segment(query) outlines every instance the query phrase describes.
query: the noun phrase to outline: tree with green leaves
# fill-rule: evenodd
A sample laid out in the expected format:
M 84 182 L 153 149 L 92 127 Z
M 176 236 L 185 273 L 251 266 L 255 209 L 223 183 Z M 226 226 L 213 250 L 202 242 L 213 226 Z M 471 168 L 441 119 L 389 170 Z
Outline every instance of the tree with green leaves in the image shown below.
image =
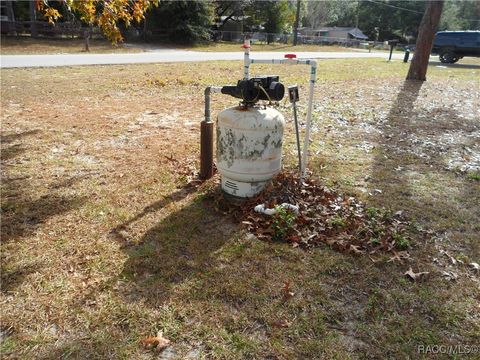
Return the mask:
M 439 30 L 480 30 L 480 1 L 458 0 L 445 1 L 445 2 L 439 27 Z
M 333 1 L 307 2 L 306 24 L 314 29 L 323 26 L 357 26 L 371 39 L 376 39 L 376 29 L 378 29 L 378 40 L 382 41 L 397 38 L 407 41 L 416 38 L 427 1 L 412 1 L 398 0 L 394 1 L 378 0 L 360 0 L 356 1 L 341 0 Z M 446 1 L 439 30 L 473 30 L 480 29 L 480 1 L 462 0 L 451 0 Z
M 230 20 L 235 17 L 244 15 L 245 9 L 253 5 L 254 0 L 219 0 L 214 2 L 215 10 L 215 23 L 219 25 L 217 25 L 217 30 L 221 30 L 226 23 Z
M 69 11 L 79 17 L 80 20 L 92 26 L 99 26 L 104 34 L 114 45 L 123 39 L 120 28 L 120 24 L 124 24 L 127 28 L 133 22 L 140 23 L 144 18 L 147 11 L 159 4 L 159 0 L 64 0 L 64 3 Z M 55 1 L 43 0 L 41 1 L 35 1 L 36 7 L 50 23 L 56 22 L 63 15 L 54 7 Z
M 267 37 L 267 42 L 270 43 L 273 41 L 273 33 L 291 32 L 295 19 L 296 7 L 290 2 L 285 0 L 275 1 L 270 0 L 268 1 L 256 1 L 250 8 L 246 9 L 246 14 L 250 16 L 252 22 L 263 26 L 265 32 L 269 34 Z
M 200 40 L 208 40 L 211 36 L 211 27 L 214 17 L 214 8 L 212 3 L 207 1 L 184 1 L 163 1 L 156 7 L 150 10 L 147 14 L 148 21 L 151 28 L 162 29 L 167 33 L 170 41 L 178 43 L 193 43 Z
M 106 37 L 114 44 L 123 40 L 122 28 L 128 27 L 133 23 L 139 24 L 148 16 L 153 25 L 161 29 L 168 29 L 169 39 L 176 42 L 192 42 L 210 37 L 210 28 L 213 20 L 214 12 L 212 1 L 184 1 L 135 0 L 63 0 L 68 10 L 83 22 L 92 26 L 98 26 Z M 37 8 L 49 22 L 54 23 L 63 16 L 55 5 L 59 2 L 44 0 L 36 2 Z

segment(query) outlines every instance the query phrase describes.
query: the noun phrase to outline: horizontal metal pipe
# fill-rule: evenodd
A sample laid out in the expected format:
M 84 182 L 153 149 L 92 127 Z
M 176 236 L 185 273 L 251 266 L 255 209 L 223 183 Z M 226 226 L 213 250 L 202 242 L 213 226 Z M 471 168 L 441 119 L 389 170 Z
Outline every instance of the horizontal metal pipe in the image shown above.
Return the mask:
M 281 64 L 300 65 L 302 64 L 307 65 L 311 65 L 314 61 L 316 65 L 316 60 L 310 59 L 250 59 L 250 64 Z

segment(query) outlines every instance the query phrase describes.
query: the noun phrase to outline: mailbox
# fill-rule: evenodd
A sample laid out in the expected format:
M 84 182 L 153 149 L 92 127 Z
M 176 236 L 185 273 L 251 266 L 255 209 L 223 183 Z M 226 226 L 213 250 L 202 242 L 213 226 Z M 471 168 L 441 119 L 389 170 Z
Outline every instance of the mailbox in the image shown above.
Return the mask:
M 399 41 L 397 40 L 388 40 L 387 43 L 390 47 L 389 61 L 391 60 L 394 47 L 398 44 Z

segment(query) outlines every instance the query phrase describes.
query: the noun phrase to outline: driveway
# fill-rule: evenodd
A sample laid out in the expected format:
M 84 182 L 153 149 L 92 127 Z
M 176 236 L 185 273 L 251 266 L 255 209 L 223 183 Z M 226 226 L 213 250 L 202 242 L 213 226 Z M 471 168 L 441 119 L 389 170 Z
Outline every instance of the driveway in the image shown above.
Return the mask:
M 190 51 L 170 49 L 163 49 L 155 51 L 138 53 L 112 54 L 65 54 L 43 55 L 4 55 L 0 56 L 0 68 L 7 68 L 30 67 L 51 67 L 60 66 L 93 65 L 133 64 L 148 63 L 171 62 L 193 62 L 223 60 L 243 60 L 244 52 L 208 52 Z M 388 53 L 348 52 L 296 52 L 298 58 L 318 58 L 323 59 L 342 58 L 377 58 L 388 59 Z M 254 59 L 278 59 L 283 58 L 284 53 L 280 52 L 252 52 L 250 56 Z M 393 59 L 403 59 L 403 54 L 393 54 Z

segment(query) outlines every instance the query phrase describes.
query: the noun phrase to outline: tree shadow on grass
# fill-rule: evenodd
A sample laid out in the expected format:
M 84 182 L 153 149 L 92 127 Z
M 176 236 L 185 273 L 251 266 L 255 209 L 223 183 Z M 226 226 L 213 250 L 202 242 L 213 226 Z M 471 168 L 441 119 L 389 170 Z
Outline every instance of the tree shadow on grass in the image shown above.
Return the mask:
M 105 315 L 103 308 L 99 316 L 113 317 L 128 320 L 124 323 L 111 322 L 108 327 L 97 329 L 84 338 L 65 342 L 50 348 L 48 352 L 38 358 L 53 359 L 64 357 L 97 359 L 105 358 L 105 354 L 114 354 L 121 358 L 126 344 L 122 343 L 123 338 L 131 338 L 133 333 L 138 340 L 150 334 L 151 329 L 139 320 L 143 315 L 140 310 L 144 307 L 157 311 L 172 298 L 181 287 L 197 281 L 204 282 L 215 263 L 215 252 L 222 247 L 237 229 L 231 218 L 219 214 L 213 207 L 213 200 L 200 197 L 195 198 L 196 187 L 187 185 L 162 199 L 147 206 L 140 212 L 111 230 L 111 235 L 120 245 L 127 258 L 120 273 L 105 283 L 98 284 L 76 299 L 72 306 L 77 309 L 89 306 L 88 302 L 95 302 L 101 295 L 103 291 L 114 291 L 110 295 L 116 306 Z M 178 208 L 146 231 L 139 241 L 133 242 L 123 234 L 133 231 L 137 222 L 156 212 L 168 211 L 173 207 Z M 141 344 L 135 344 L 141 349 Z
M 40 133 L 40 130 L 36 129 L 37 130 L 30 130 L 19 133 L 17 133 L 6 135 L 1 135 L 0 138 L 0 143 L 4 144 L 12 142 L 16 140 L 19 140 L 27 136 L 34 135 Z
M 2 191 L 1 212 L 1 241 L 4 246 L 11 241 L 19 241 L 35 232 L 41 224 L 51 217 L 81 206 L 83 199 L 73 196 L 65 196 L 51 193 L 32 200 L 30 174 L 14 175 L 11 170 L 12 166 L 11 161 L 23 154 L 28 154 L 28 148 L 21 142 L 23 138 L 37 134 L 38 129 L 10 135 L 2 135 L 1 141 L 2 147 L 2 176 L 1 187 Z M 39 264 L 26 263 L 21 266 L 13 266 L 8 262 L 9 253 L 2 250 L 1 275 L 1 292 L 13 291 L 23 280 L 28 274 L 37 271 Z
M 403 210 L 409 219 L 434 233 L 428 236 L 413 232 L 409 236 L 414 245 L 409 251 L 412 257 L 411 261 L 378 263 L 369 270 L 358 270 L 358 281 L 346 280 L 355 290 L 347 300 L 349 304 L 361 303 L 360 311 L 353 319 L 347 314 L 344 318 L 353 323 L 357 338 L 370 345 L 369 352 L 373 357 L 387 357 L 402 354 L 414 357 L 419 356 L 417 349 L 419 345 L 439 344 L 446 345 L 458 343 L 468 344 L 474 343 L 472 319 L 467 316 L 469 303 L 479 294 L 470 283 L 467 266 L 451 267 L 451 260 L 440 252 L 439 245 L 458 258 L 463 254 L 478 256 L 478 242 L 474 239 L 478 234 L 472 224 L 478 216 L 478 188 L 475 196 L 475 184 L 445 168 L 445 159 L 454 143 L 445 147 L 439 146 L 438 140 L 446 134 L 462 132 L 469 134 L 477 128 L 473 122 L 460 117 L 454 109 L 444 107 L 420 108 L 414 104 L 422 92 L 422 82 L 406 81 L 399 92 L 383 125 L 371 171 L 371 189 L 382 189 L 369 202 L 369 206 L 385 207 L 395 211 Z M 430 273 L 426 281 L 417 281 L 409 283 L 403 274 L 410 266 L 415 272 L 426 271 Z M 458 282 L 450 282 L 441 277 L 442 270 L 451 270 L 462 276 Z M 458 240 L 440 244 L 435 239 L 445 235 Z M 472 146 L 474 139 L 470 138 L 455 146 Z M 381 349 L 374 346 L 380 336 L 383 340 Z M 362 281 L 368 285 L 362 288 Z M 361 263 L 354 262 L 356 268 Z
M 466 177 L 447 169 L 447 163 L 453 152 L 474 146 L 476 141 L 475 136 L 470 136 L 479 128 L 473 121 L 463 118 L 452 108 L 440 107 L 429 109 L 416 109 L 414 104 L 421 91 L 422 82 L 405 81 L 391 109 L 386 121 L 381 128 L 383 134 L 378 143 L 377 154 L 372 165 L 372 190 L 379 187 L 383 192 L 373 198 L 372 203 L 379 206 L 384 206 L 398 210 L 404 210 L 410 217 L 432 228 L 437 232 L 454 234 L 459 232 L 470 237 L 464 244 L 479 255 L 477 242 L 473 241 L 472 234 L 465 234 L 474 219 L 473 213 L 478 213 L 478 208 L 475 204 L 479 200 L 478 185 Z
M 162 305 L 170 296 L 172 291 L 183 283 L 201 277 L 208 272 L 213 263 L 214 254 L 232 235 L 237 226 L 228 218 L 213 210 L 211 201 L 195 200 L 170 215 L 146 232 L 138 244 L 125 247 L 124 250 L 128 257 L 120 277 L 128 280 L 130 285 L 124 295 L 130 301 L 136 301 L 140 299 L 153 306 Z M 158 208 L 158 203 L 148 208 Z

